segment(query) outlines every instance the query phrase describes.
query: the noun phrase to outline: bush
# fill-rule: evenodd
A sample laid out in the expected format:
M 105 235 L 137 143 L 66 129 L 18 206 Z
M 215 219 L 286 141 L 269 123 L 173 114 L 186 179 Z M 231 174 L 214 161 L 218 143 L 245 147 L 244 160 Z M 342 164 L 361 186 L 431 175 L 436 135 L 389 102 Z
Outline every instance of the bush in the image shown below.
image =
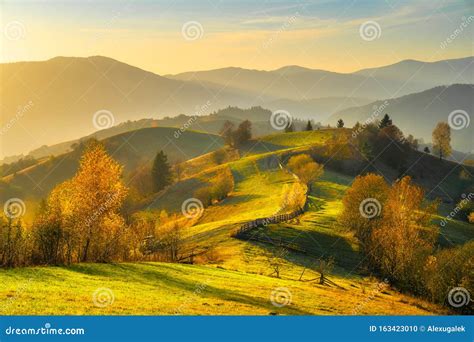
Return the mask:
M 199 189 L 194 192 L 194 197 L 200 200 L 205 208 L 212 204 L 212 192 L 210 187 L 204 187 Z
M 367 246 L 373 229 L 381 223 L 382 219 L 382 210 L 388 195 L 389 186 L 386 183 L 383 177 L 375 174 L 366 174 L 368 175 L 356 177 L 350 188 L 346 192 L 342 200 L 343 206 L 343 210 L 339 218 L 340 223 L 353 231 L 361 243 L 364 250 Z

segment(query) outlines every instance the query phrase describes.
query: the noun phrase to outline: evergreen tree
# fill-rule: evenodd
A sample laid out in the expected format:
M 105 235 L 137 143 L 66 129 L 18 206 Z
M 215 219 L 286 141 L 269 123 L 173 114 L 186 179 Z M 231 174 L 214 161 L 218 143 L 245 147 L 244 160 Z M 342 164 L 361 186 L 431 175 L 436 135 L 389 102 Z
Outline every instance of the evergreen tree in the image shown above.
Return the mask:
M 312 131 L 313 129 L 312 125 L 310 120 L 308 120 L 306 127 L 305 131 L 306 130 L 307 131 Z
M 392 125 L 392 120 L 389 116 L 388 114 L 385 114 L 383 118 L 379 124 L 379 128 L 381 129 Z
M 152 179 L 153 183 L 154 191 L 157 192 L 161 190 L 171 183 L 172 179 L 171 167 L 168 162 L 167 157 L 161 149 L 157 154 L 154 160 L 152 170 Z
M 430 154 L 430 150 L 428 146 L 427 145 L 424 149 L 424 152 L 428 154 Z
M 343 128 L 344 126 L 344 121 L 341 119 L 339 119 L 337 123 L 337 128 Z

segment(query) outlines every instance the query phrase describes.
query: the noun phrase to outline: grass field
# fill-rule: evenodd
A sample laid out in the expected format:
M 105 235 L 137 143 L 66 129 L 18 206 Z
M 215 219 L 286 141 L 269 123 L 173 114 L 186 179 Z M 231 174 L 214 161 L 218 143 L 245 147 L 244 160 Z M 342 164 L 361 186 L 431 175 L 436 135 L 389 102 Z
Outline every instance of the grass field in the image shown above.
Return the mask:
M 196 189 L 210 181 L 218 168 L 230 168 L 236 185 L 228 198 L 207 208 L 199 219 L 182 233 L 187 248 L 206 248 L 212 251 L 211 256 L 197 257 L 194 265 L 151 262 L 111 264 L 79 264 L 66 267 L 33 267 L 0 271 L 0 314 L 119 314 L 162 315 L 185 314 L 207 315 L 330 314 L 403 314 L 410 315 L 443 314 L 444 310 L 423 300 L 402 294 L 368 274 L 363 268 L 363 258 L 356 240 L 352 234 L 339 224 L 337 218 L 342 208 L 341 200 L 354 178 L 326 169 L 323 176 L 313 184 L 308 200 L 307 211 L 299 217 L 288 222 L 260 227 L 251 233 L 260 240 L 231 238 L 232 233 L 242 222 L 273 215 L 281 208 L 282 189 L 296 181 L 293 177 L 279 168 L 275 156 L 282 151 L 307 149 L 314 145 L 320 145 L 333 134 L 334 129 L 310 132 L 296 132 L 265 137 L 258 146 L 229 153 L 222 163 L 217 163 L 211 153 L 189 160 L 190 173 L 156 198 L 145 208 L 151 216 L 163 209 L 173 212 L 180 212 L 182 202 L 191 197 Z M 452 221 L 441 229 L 443 245 L 462 243 L 474 237 L 472 225 L 457 221 Z M 285 241 L 296 247 L 281 257 L 281 278 L 274 278 L 269 259 L 274 248 L 271 241 Z M 315 260 L 334 258 L 335 266 L 328 276 L 337 286 L 318 285 Z M 103 293 L 107 306 L 95 305 L 93 298 L 96 291 Z M 238 152 L 245 156 L 239 160 Z
M 230 314 L 249 315 L 267 315 L 271 313 L 299 315 L 310 314 L 385 314 L 391 313 L 421 315 L 437 312 L 435 308 L 416 299 L 401 295 L 390 289 L 378 290 L 375 283 L 367 281 L 355 282 L 350 281 L 340 282 L 345 290 L 307 283 L 203 266 L 157 263 L 124 263 L 115 265 L 111 264 L 80 264 L 69 267 L 39 267 L 0 271 L 2 286 L 0 290 L 0 315 L 30 314 L 77 315 L 131 314 L 148 315 L 171 315 L 175 314 L 220 315 Z M 279 307 L 272 304 L 272 291 L 279 291 L 283 295 L 279 300 L 287 305 Z M 94 303 L 94 293 L 99 294 Z

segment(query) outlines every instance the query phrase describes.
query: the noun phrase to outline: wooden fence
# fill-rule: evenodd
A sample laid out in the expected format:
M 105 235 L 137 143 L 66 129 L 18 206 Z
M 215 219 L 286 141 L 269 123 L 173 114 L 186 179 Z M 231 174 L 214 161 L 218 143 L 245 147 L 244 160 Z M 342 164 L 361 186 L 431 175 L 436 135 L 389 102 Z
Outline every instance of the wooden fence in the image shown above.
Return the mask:
M 270 224 L 274 224 L 288 221 L 300 215 L 304 212 L 304 208 L 300 208 L 290 213 L 284 214 L 279 214 L 264 218 L 258 218 L 254 220 L 243 223 L 237 231 L 232 235 L 238 238 L 247 232 L 255 228 L 260 227 L 266 226 Z

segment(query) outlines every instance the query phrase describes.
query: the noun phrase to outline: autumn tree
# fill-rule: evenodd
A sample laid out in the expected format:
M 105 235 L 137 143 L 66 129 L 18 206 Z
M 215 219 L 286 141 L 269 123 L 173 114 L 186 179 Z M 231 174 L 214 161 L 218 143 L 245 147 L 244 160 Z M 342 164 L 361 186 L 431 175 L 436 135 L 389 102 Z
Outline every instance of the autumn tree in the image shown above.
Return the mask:
M 234 132 L 235 126 L 231 121 L 227 120 L 226 120 L 223 125 L 219 133 L 224 140 L 225 144 L 229 146 L 233 146 L 234 144 Z
M 103 145 L 93 141 L 87 147 L 80 161 L 79 170 L 73 178 L 59 185 L 53 190 L 48 199 L 48 204 L 51 209 L 60 213 L 61 219 L 62 233 L 67 252 L 68 261 L 107 261 L 122 251 L 121 238 L 125 228 L 124 221 L 120 214 L 120 209 L 129 189 L 122 183 L 122 167 L 107 154 Z
M 237 129 L 233 134 L 234 138 L 234 143 L 238 146 L 244 144 L 250 140 L 252 136 L 252 131 L 251 133 L 252 126 L 251 122 L 248 120 L 246 120 L 239 124 L 239 125 Z
M 424 192 L 422 188 L 412 183 L 410 177 L 406 176 L 395 183 L 389 191 L 383 210 L 383 218 L 379 224 L 372 232 L 369 257 L 373 265 L 380 270 L 382 276 L 396 282 L 405 289 L 413 289 L 417 287 L 420 292 L 423 286 L 420 274 L 414 274 L 417 270 L 421 270 L 427 258 L 432 251 L 437 235 L 437 230 L 431 226 L 431 217 L 435 212 L 437 207 L 436 203 L 424 203 Z
M 161 149 L 157 154 L 154 160 L 151 172 L 153 184 L 153 188 L 155 192 L 161 191 L 163 189 L 168 185 L 171 184 L 172 178 L 172 173 L 170 165 L 169 165 L 167 157 Z
M 310 188 L 312 183 L 320 177 L 321 177 L 324 171 L 323 166 L 314 161 L 308 154 L 299 154 L 301 155 L 292 156 L 289 160 L 287 166 L 293 173 L 297 175 L 300 180 Z
M 385 202 L 387 198 L 389 187 L 382 176 L 371 173 L 363 176 L 357 176 L 351 186 L 346 192 L 342 200 L 343 205 L 343 209 L 339 218 L 341 224 L 353 231 L 365 250 L 367 249 L 373 229 L 379 225 L 382 220 L 382 214 Z
M 233 189 L 234 185 L 234 180 L 231 172 L 229 168 L 219 172 L 215 179 L 213 179 L 213 184 L 211 190 L 212 196 L 216 201 L 220 201 L 226 198 Z
M 451 134 L 449 125 L 445 122 L 439 122 L 433 131 L 432 136 L 433 147 L 433 151 L 435 154 L 439 154 L 439 158 L 448 157 L 452 151 L 450 143 L 451 143 Z
M 26 264 L 26 246 L 25 231 L 22 223 L 20 219 L 8 214 L 8 208 L 6 216 L 0 216 L 0 267 L 14 267 Z

